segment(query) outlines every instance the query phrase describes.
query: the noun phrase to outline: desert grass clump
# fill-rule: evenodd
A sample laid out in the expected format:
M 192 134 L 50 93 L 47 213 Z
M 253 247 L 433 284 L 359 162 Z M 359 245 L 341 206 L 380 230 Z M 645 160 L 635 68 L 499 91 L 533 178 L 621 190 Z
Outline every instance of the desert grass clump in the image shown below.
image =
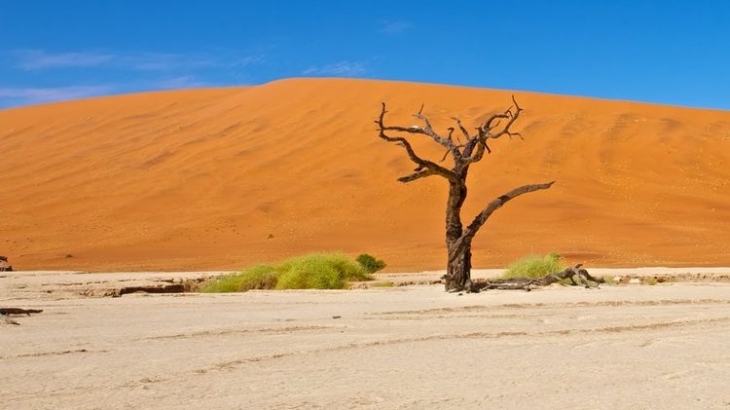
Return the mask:
M 535 256 L 529 256 L 518 260 L 514 262 L 508 267 L 503 276 L 505 278 L 541 278 L 549 274 L 560 272 L 565 268 L 560 261 L 561 257 L 555 253 L 551 253 L 543 257 Z
M 324 254 L 312 254 L 288 260 L 279 265 L 278 270 L 280 274 L 276 289 L 343 289 L 347 282 L 370 280 L 370 275 L 364 268 L 344 255 L 322 253 Z
M 207 283 L 202 289 L 203 292 L 212 293 L 240 292 L 257 289 L 272 289 L 277 285 L 278 273 L 274 267 L 269 265 L 257 265 L 246 269 L 238 273 L 224 276 L 213 280 Z
M 239 292 L 256 289 L 344 289 L 348 282 L 372 280 L 371 276 L 361 265 L 344 255 L 339 254 L 317 253 L 289 259 L 275 265 L 260 265 L 245 269 L 239 273 L 222 277 L 209 283 L 203 288 L 203 292 Z

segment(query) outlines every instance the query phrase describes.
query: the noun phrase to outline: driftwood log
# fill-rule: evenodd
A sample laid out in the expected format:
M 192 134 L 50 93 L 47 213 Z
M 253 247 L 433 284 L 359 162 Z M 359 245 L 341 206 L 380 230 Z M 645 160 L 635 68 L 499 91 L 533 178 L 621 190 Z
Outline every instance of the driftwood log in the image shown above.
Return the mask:
M 33 309 L 11 308 L 0 308 L 0 316 L 2 316 L 2 322 L 13 325 L 18 325 L 21 324 L 9 317 L 12 315 L 25 315 L 30 316 L 31 314 L 35 314 L 43 312 L 43 309 Z
M 22 315 L 24 314 L 28 316 L 32 314 L 36 314 L 44 311 L 40 309 L 33 309 L 11 308 L 0 308 L 0 316 L 2 316 L 2 322 L 9 324 L 14 325 L 20 325 L 17 321 L 11 319 L 10 316 L 13 315 Z
M 596 278 L 589 274 L 587 270 L 582 267 L 582 263 L 575 266 L 567 268 L 560 272 L 549 274 L 541 278 L 517 278 L 501 279 L 479 280 L 471 282 L 467 288 L 467 292 L 478 292 L 482 290 L 496 289 L 505 290 L 522 290 L 529 291 L 533 288 L 546 286 L 569 279 L 572 285 L 582 284 L 585 288 L 596 287 L 601 283 L 606 281 L 602 278 Z
M 26 314 L 24 315 L 30 316 L 30 314 L 34 314 L 41 313 L 44 311 L 40 309 L 33 309 L 11 308 L 0 308 L 0 315 L 21 315 Z

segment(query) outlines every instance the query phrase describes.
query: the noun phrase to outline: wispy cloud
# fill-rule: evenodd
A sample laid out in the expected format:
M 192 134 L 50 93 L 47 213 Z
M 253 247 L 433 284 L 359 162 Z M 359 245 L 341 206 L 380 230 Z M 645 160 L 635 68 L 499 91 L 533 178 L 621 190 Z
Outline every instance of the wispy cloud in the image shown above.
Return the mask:
M 308 76 L 326 76 L 349 77 L 359 76 L 365 73 L 366 69 L 363 64 L 356 62 L 351 62 L 343 61 L 337 63 L 321 66 L 317 66 L 311 67 L 303 71 L 302 74 Z
M 179 69 L 195 69 L 215 66 L 216 62 L 214 58 L 207 56 L 194 55 L 168 54 L 161 53 L 157 54 L 153 53 L 144 53 L 135 55 L 119 55 L 115 62 L 119 66 L 121 66 L 135 70 L 154 71 L 167 71 Z
M 250 66 L 264 63 L 264 55 L 248 54 L 234 50 L 219 50 L 197 53 L 177 53 L 92 51 L 74 50 L 63 52 L 56 52 L 39 49 L 26 49 L 10 51 L 0 51 L 0 108 L 44 103 L 119 93 L 126 93 L 155 90 L 207 87 L 236 84 L 240 83 L 240 78 L 246 78 Z M 324 68 L 330 71 L 337 68 Z
M 82 85 L 80 86 L 50 87 L 46 88 L 0 88 L 0 99 L 1 105 L 29 105 L 60 101 L 77 99 L 108 94 L 114 91 L 115 87 L 108 85 Z
M 380 24 L 379 32 L 387 34 L 394 34 L 403 32 L 411 28 L 412 26 L 410 23 L 402 21 L 385 21 Z
M 48 53 L 42 50 L 22 50 L 14 53 L 18 60 L 17 67 L 26 70 L 37 70 L 55 68 L 84 67 L 90 67 L 103 65 L 111 63 L 117 56 L 105 53 L 82 52 Z
M 88 51 L 62 52 L 56 53 L 43 50 L 19 50 L 12 53 L 17 68 L 29 71 L 68 68 L 82 68 L 86 67 L 111 68 L 144 71 L 166 71 L 199 69 L 217 67 L 231 68 L 244 66 L 262 61 L 263 57 L 259 56 L 240 55 L 239 53 L 223 52 L 213 54 L 209 53 L 178 54 L 174 53 L 155 53 L 151 52 L 137 53 L 115 53 Z

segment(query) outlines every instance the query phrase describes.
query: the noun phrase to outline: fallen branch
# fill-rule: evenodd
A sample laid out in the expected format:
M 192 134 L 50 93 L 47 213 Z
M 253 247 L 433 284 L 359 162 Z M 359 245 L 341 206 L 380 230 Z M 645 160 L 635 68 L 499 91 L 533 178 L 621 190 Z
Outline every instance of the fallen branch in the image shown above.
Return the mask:
M 602 278 L 596 278 L 589 274 L 587 270 L 583 268 L 581 263 L 573 267 L 567 268 L 561 272 L 549 274 L 541 278 L 534 279 L 530 278 L 522 278 L 496 279 L 474 282 L 471 287 L 473 291 L 487 290 L 491 289 L 512 290 L 524 290 L 529 291 L 533 288 L 547 286 L 565 280 L 570 280 L 572 285 L 582 284 L 586 288 L 590 288 L 593 281 L 594 287 L 598 287 L 599 284 L 606 281 Z
M 40 309 L 32 309 L 10 308 L 0 308 L 0 315 L 6 315 L 4 316 L 15 315 L 21 315 L 26 314 L 24 315 L 30 316 L 30 314 L 34 314 L 41 313 L 44 311 Z
M 0 308 L 0 316 L 2 316 L 2 321 L 7 324 L 16 325 L 21 325 L 16 321 L 11 319 L 10 316 L 13 315 L 22 315 L 24 314 L 28 316 L 32 314 L 36 314 L 44 311 L 40 309 L 33 309 L 11 308 Z

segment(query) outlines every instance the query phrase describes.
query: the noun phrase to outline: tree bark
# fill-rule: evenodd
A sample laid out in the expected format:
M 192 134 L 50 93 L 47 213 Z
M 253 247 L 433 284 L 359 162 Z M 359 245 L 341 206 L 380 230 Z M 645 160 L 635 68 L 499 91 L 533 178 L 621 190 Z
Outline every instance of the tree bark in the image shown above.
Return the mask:
M 446 275 L 444 276 L 445 282 L 445 291 L 458 291 L 465 290 L 468 292 L 474 291 L 470 275 L 471 271 L 471 243 L 470 243 L 460 249 L 458 256 L 454 259 L 448 262 Z M 446 244 L 449 251 L 455 246 L 455 242 Z
M 471 237 L 465 241 L 463 224 L 461 220 L 461 210 L 467 196 L 467 188 L 465 182 L 460 183 L 450 183 L 449 194 L 446 209 L 446 233 L 447 257 L 447 272 L 445 276 L 445 291 L 451 291 L 472 290 L 471 274 Z M 466 176 L 468 172 L 468 166 L 458 169 L 457 173 L 460 177 L 461 181 L 466 181 Z

